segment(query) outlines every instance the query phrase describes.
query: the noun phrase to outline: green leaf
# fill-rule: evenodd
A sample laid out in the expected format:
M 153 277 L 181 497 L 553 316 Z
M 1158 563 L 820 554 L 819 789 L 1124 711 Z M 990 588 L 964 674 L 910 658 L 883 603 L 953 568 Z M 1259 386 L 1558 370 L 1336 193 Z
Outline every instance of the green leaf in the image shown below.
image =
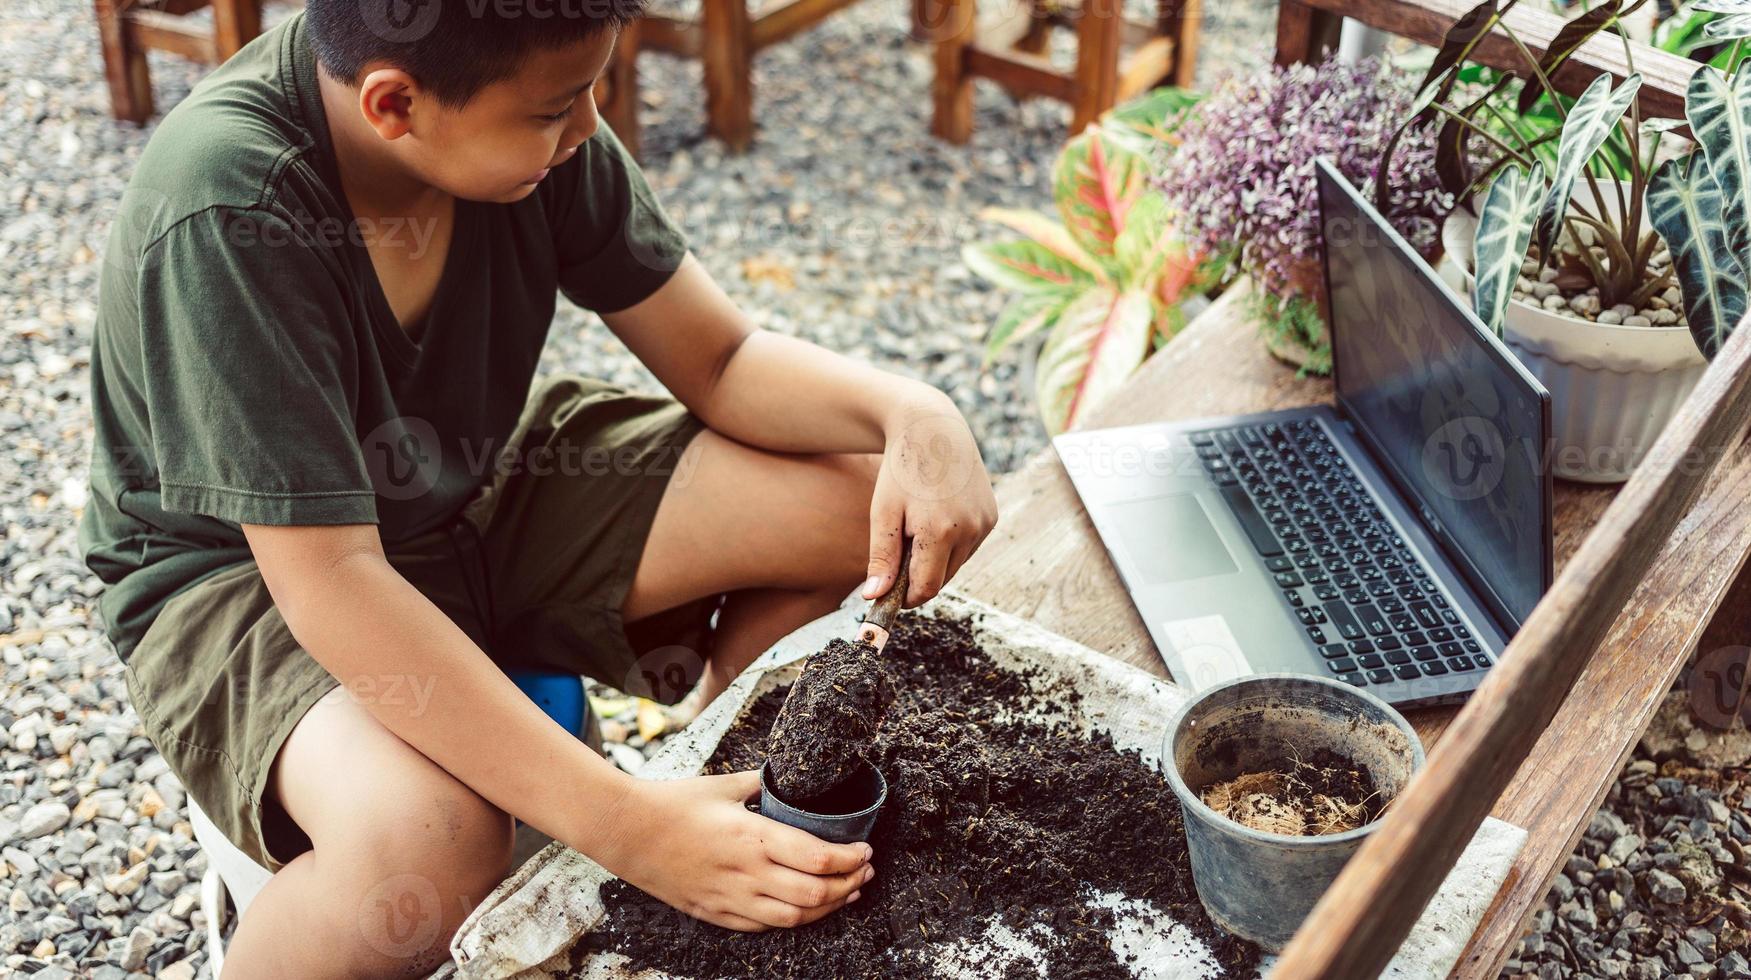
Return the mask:
M 1602 29 L 1615 22 L 1621 8 L 1621 0 L 1608 0 L 1565 23 L 1552 40 L 1539 64 L 1544 77 L 1548 78 L 1582 46 Z M 1545 88 L 1535 74 L 1525 80 L 1517 101 L 1517 111 L 1522 114 L 1529 112 Z
M 1171 212 L 1164 195 L 1151 190 L 1141 197 L 1130 213 L 1130 217 L 1114 244 L 1114 251 L 1120 270 L 1122 286 L 1143 287 L 1159 273 L 1178 240 L 1171 223 Z
M 1151 191 L 1148 182 L 1150 167 L 1147 157 L 1095 125 L 1071 141 L 1060 154 L 1053 173 L 1054 195 L 1066 228 L 1078 244 L 1096 257 L 1112 257 L 1116 240 L 1138 200 Z
M 1557 164 L 1539 214 L 1534 236 L 1542 255 L 1548 258 L 1562 225 L 1574 183 L 1580 178 L 1588 162 L 1606 141 L 1633 101 L 1642 83 L 1642 75 L 1633 72 L 1614 91 L 1611 86 L 1612 77 L 1607 73 L 1595 78 L 1570 110 L 1562 132 Z
M 1668 244 L 1680 283 L 1686 317 L 1693 337 L 1704 357 L 1714 357 L 1748 309 L 1744 270 L 1730 255 L 1721 188 L 1709 173 L 1705 158 L 1694 153 L 1682 159 L 1668 160 L 1655 171 L 1647 192 L 1648 219 Z
M 1706 36 L 1717 41 L 1734 40 L 1751 36 L 1751 14 L 1741 13 L 1721 17 L 1706 24 L 1703 29 Z
M 1498 0 L 1484 0 L 1459 17 L 1448 30 L 1428 70 L 1418 87 L 1420 92 L 1433 86 L 1438 91 L 1431 103 L 1436 99 L 1444 100 L 1458 80 L 1458 73 L 1450 71 L 1467 57 L 1481 38 L 1498 23 L 1500 17 L 1514 6 L 1516 0 L 1499 5 Z M 1430 118 L 1431 108 L 1426 104 L 1417 118 L 1425 122 Z
M 962 258 L 976 274 L 997 285 L 1026 292 L 1078 290 L 1095 285 L 1097 280 L 1083 268 L 1036 242 L 1019 241 L 1005 243 L 968 245 L 962 248 Z
M 1041 350 L 1036 369 L 1036 394 L 1047 429 L 1054 435 L 1072 426 L 1083 412 L 1119 388 L 1149 354 L 1153 329 L 1153 311 L 1148 295 L 1136 289 L 1120 293 L 1101 288 L 1084 294 L 1066 308 Z
M 1529 173 L 1516 164 L 1506 167 L 1489 188 L 1474 238 L 1474 269 L 1473 302 L 1478 315 L 1487 326 L 1499 335 L 1516 280 L 1528 248 L 1544 194 L 1543 166 L 1535 163 Z
M 1751 169 L 1751 74 L 1742 72 L 1730 81 L 1719 70 L 1705 66 L 1694 72 L 1688 86 L 1686 100 L 1686 117 L 1708 163 L 1708 174 L 1718 186 L 1727 208 L 1726 218 L 1730 240 L 1739 241 L 1751 230 L 1751 201 L 1746 200 Z
M 1003 312 L 987 338 L 985 360 L 987 364 L 1005 348 L 1020 342 L 1041 331 L 1051 328 L 1076 294 L 1067 292 L 1026 293 L 1015 298 Z
M 1473 180 L 1469 144 L 1473 123 L 1458 116 L 1448 116 L 1437 135 L 1435 143 L 1435 171 L 1441 187 L 1447 193 L 1461 195 Z
M 981 219 L 1006 226 L 1027 236 L 1037 243 L 1087 272 L 1097 281 L 1106 282 L 1109 278 L 1108 270 L 1102 262 L 1082 248 L 1061 223 L 1049 216 L 1038 211 L 992 207 L 982 210 L 979 215 Z
M 1152 90 L 1110 110 L 1101 117 L 1101 125 L 1106 128 L 1131 132 L 1153 142 L 1172 144 L 1177 143 L 1177 132 L 1192 110 L 1204 98 L 1201 93 L 1171 86 L 1164 86 Z

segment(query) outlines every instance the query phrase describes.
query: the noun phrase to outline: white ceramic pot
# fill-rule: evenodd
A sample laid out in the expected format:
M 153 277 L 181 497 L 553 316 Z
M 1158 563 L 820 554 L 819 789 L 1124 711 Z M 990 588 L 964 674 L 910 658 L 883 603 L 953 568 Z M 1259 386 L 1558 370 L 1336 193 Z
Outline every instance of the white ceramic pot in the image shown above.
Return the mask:
M 1552 312 L 1522 300 L 1511 301 L 1504 322 L 1504 342 L 1552 394 L 1553 445 L 1549 452 L 1554 475 L 1583 482 L 1608 483 L 1624 481 L 1648 451 L 1708 366 L 1687 329 L 1681 326 L 1647 327 L 1595 323 Z M 1463 210 L 1451 214 L 1443 229 L 1444 243 L 1461 279 L 1455 290 L 1469 302 L 1475 219 Z M 1576 198 L 1590 203 L 1590 194 L 1577 187 Z M 1608 206 L 1615 213 L 1614 195 L 1606 193 Z

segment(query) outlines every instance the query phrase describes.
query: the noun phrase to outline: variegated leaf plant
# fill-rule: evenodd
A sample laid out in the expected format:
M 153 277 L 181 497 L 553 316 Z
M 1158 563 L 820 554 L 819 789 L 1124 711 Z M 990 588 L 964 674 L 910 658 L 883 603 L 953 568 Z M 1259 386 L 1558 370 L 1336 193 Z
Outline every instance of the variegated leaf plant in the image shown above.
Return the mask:
M 1651 266 L 1660 239 L 1645 227 L 1643 201 L 1662 130 L 1644 126 L 1636 102 L 1642 78 L 1630 65 L 1622 83 L 1603 73 L 1575 101 L 1558 95 L 1550 79 L 1596 36 L 1623 32 L 1623 21 L 1649 0 L 1604 0 L 1566 23 L 1541 56 L 1535 59 L 1505 17 L 1514 0 L 1483 0 L 1461 17 L 1449 31 L 1423 84 L 1422 109 L 1405 120 L 1405 128 L 1441 123 L 1435 169 L 1446 189 L 1468 203 L 1487 191 L 1498 207 L 1478 223 L 1479 268 L 1487 245 L 1495 273 L 1513 267 L 1506 283 L 1477 276 L 1478 313 L 1493 330 L 1501 331 L 1519 266 L 1534 245 L 1541 265 L 1596 288 L 1602 307 L 1626 303 L 1639 308 L 1673 283 L 1669 275 Z M 1456 84 L 1478 44 L 1489 32 L 1504 35 L 1523 55 L 1523 64 L 1494 75 L 1495 82 L 1480 95 Z M 1516 108 L 1522 113 L 1547 104 L 1563 122 L 1559 130 L 1533 138 L 1504 114 Z M 1512 108 L 1505 109 L 1502 99 L 1511 83 L 1522 85 Z M 1507 218 L 1528 223 L 1526 229 L 1508 229 L 1499 222 Z M 1554 160 L 1543 143 L 1553 136 L 1558 140 Z M 1378 164 L 1381 175 L 1391 167 L 1391 152 Z M 1499 198 L 1492 189 L 1501 182 L 1513 182 Z M 1605 179 L 1624 171 L 1623 183 Z M 1543 156 L 1551 166 L 1532 167 Z
M 1200 293 L 1220 275 L 1220 266 L 1191 254 L 1175 230 L 1163 196 L 1149 182 L 1153 149 L 1172 142 L 1172 134 L 1197 97 L 1169 88 L 1117 108 L 1067 144 L 1053 169 L 1053 188 L 1059 216 L 1024 210 L 987 208 L 982 217 L 1025 235 L 1025 239 L 969 245 L 961 252 L 969 268 L 986 280 L 1017 292 L 987 337 L 987 359 L 1012 346 L 1043 336 L 1035 371 L 1036 397 L 1047 429 L 1054 434 L 1071 427 L 1084 411 L 1115 389 L 1163 342 L 1185 325 L 1181 301 Z
M 1751 75 L 1740 69 L 1730 75 L 1705 64 L 1694 73 L 1686 91 L 1686 116 L 1699 148 L 1684 159 L 1667 161 L 1656 173 L 1649 191 L 1649 218 L 1668 243 L 1679 280 L 1687 322 L 1701 352 L 1712 359 L 1747 313 L 1747 286 L 1751 279 L 1751 205 L 1745 198 L 1751 171 Z M 1751 10 L 1746 11 L 1735 43 L 1751 35 Z M 1714 24 L 1731 24 L 1732 16 Z

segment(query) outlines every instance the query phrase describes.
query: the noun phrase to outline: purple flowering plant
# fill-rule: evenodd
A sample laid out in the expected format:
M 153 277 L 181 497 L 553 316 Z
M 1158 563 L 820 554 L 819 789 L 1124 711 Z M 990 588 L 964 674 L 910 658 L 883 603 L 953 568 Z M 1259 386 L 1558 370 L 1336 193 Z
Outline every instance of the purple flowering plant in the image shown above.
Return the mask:
M 1211 253 L 1238 251 L 1241 267 L 1260 285 L 1258 310 L 1274 348 L 1281 344 L 1300 349 L 1306 371 L 1329 371 L 1329 347 L 1318 310 L 1320 235 L 1314 160 L 1329 156 L 1344 175 L 1370 196 L 1378 162 L 1414 102 L 1414 79 L 1371 59 L 1348 65 L 1331 59 L 1319 65 L 1270 66 L 1227 81 L 1204 101 L 1179 133 L 1181 144 L 1166 158 L 1157 179 L 1193 245 Z M 1413 246 L 1432 258 L 1439 250 L 1441 222 L 1453 203 L 1435 175 L 1432 130 L 1404 134 L 1387 171 L 1386 216 Z

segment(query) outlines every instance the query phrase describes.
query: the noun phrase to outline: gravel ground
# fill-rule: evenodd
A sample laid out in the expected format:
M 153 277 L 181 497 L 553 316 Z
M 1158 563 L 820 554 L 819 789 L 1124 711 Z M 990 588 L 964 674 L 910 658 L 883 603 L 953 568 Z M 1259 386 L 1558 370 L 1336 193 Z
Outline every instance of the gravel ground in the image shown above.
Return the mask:
M 0 724 L 0 894 L 0 974 L 192 977 L 209 975 L 195 888 L 206 864 L 189 831 L 181 786 L 140 731 L 117 663 L 94 622 L 96 584 L 79 561 L 72 527 L 85 498 L 87 369 L 99 255 L 114 203 L 150 130 L 110 121 L 90 6 L 70 0 L 11 0 L 0 11 L 0 332 Z M 1066 110 L 1042 99 L 1018 103 L 982 83 L 973 144 L 952 148 L 928 137 L 929 51 L 904 37 L 904 4 L 871 0 L 762 55 L 757 64 L 759 138 L 752 153 L 735 158 L 703 136 L 699 65 L 654 55 L 643 58 L 645 166 L 708 268 L 759 322 L 926 380 L 947 390 L 969 416 L 993 471 L 1011 470 L 1044 442 L 1025 383 L 1013 361 L 980 371 L 980 338 L 1004 300 L 969 277 L 957 249 L 983 232 L 974 216 L 985 205 L 1049 207 L 1049 165 L 1065 134 Z M 1683 732 L 1656 751 L 1643 747 L 1590 829 L 1508 972 L 1550 977 L 1747 976 L 1740 905 L 1700 906 L 1744 883 L 1741 845 L 1751 842 L 1737 786 L 1687 760 Z M 591 315 L 562 307 L 543 364 L 648 387 L 649 376 Z M 1207 4 L 1202 76 L 1258 63 L 1271 30 L 1271 3 Z M 615 760 L 633 770 L 660 740 L 660 719 L 634 701 L 599 691 Z M 160 109 L 172 106 L 201 74 L 185 61 L 153 55 L 153 82 Z

